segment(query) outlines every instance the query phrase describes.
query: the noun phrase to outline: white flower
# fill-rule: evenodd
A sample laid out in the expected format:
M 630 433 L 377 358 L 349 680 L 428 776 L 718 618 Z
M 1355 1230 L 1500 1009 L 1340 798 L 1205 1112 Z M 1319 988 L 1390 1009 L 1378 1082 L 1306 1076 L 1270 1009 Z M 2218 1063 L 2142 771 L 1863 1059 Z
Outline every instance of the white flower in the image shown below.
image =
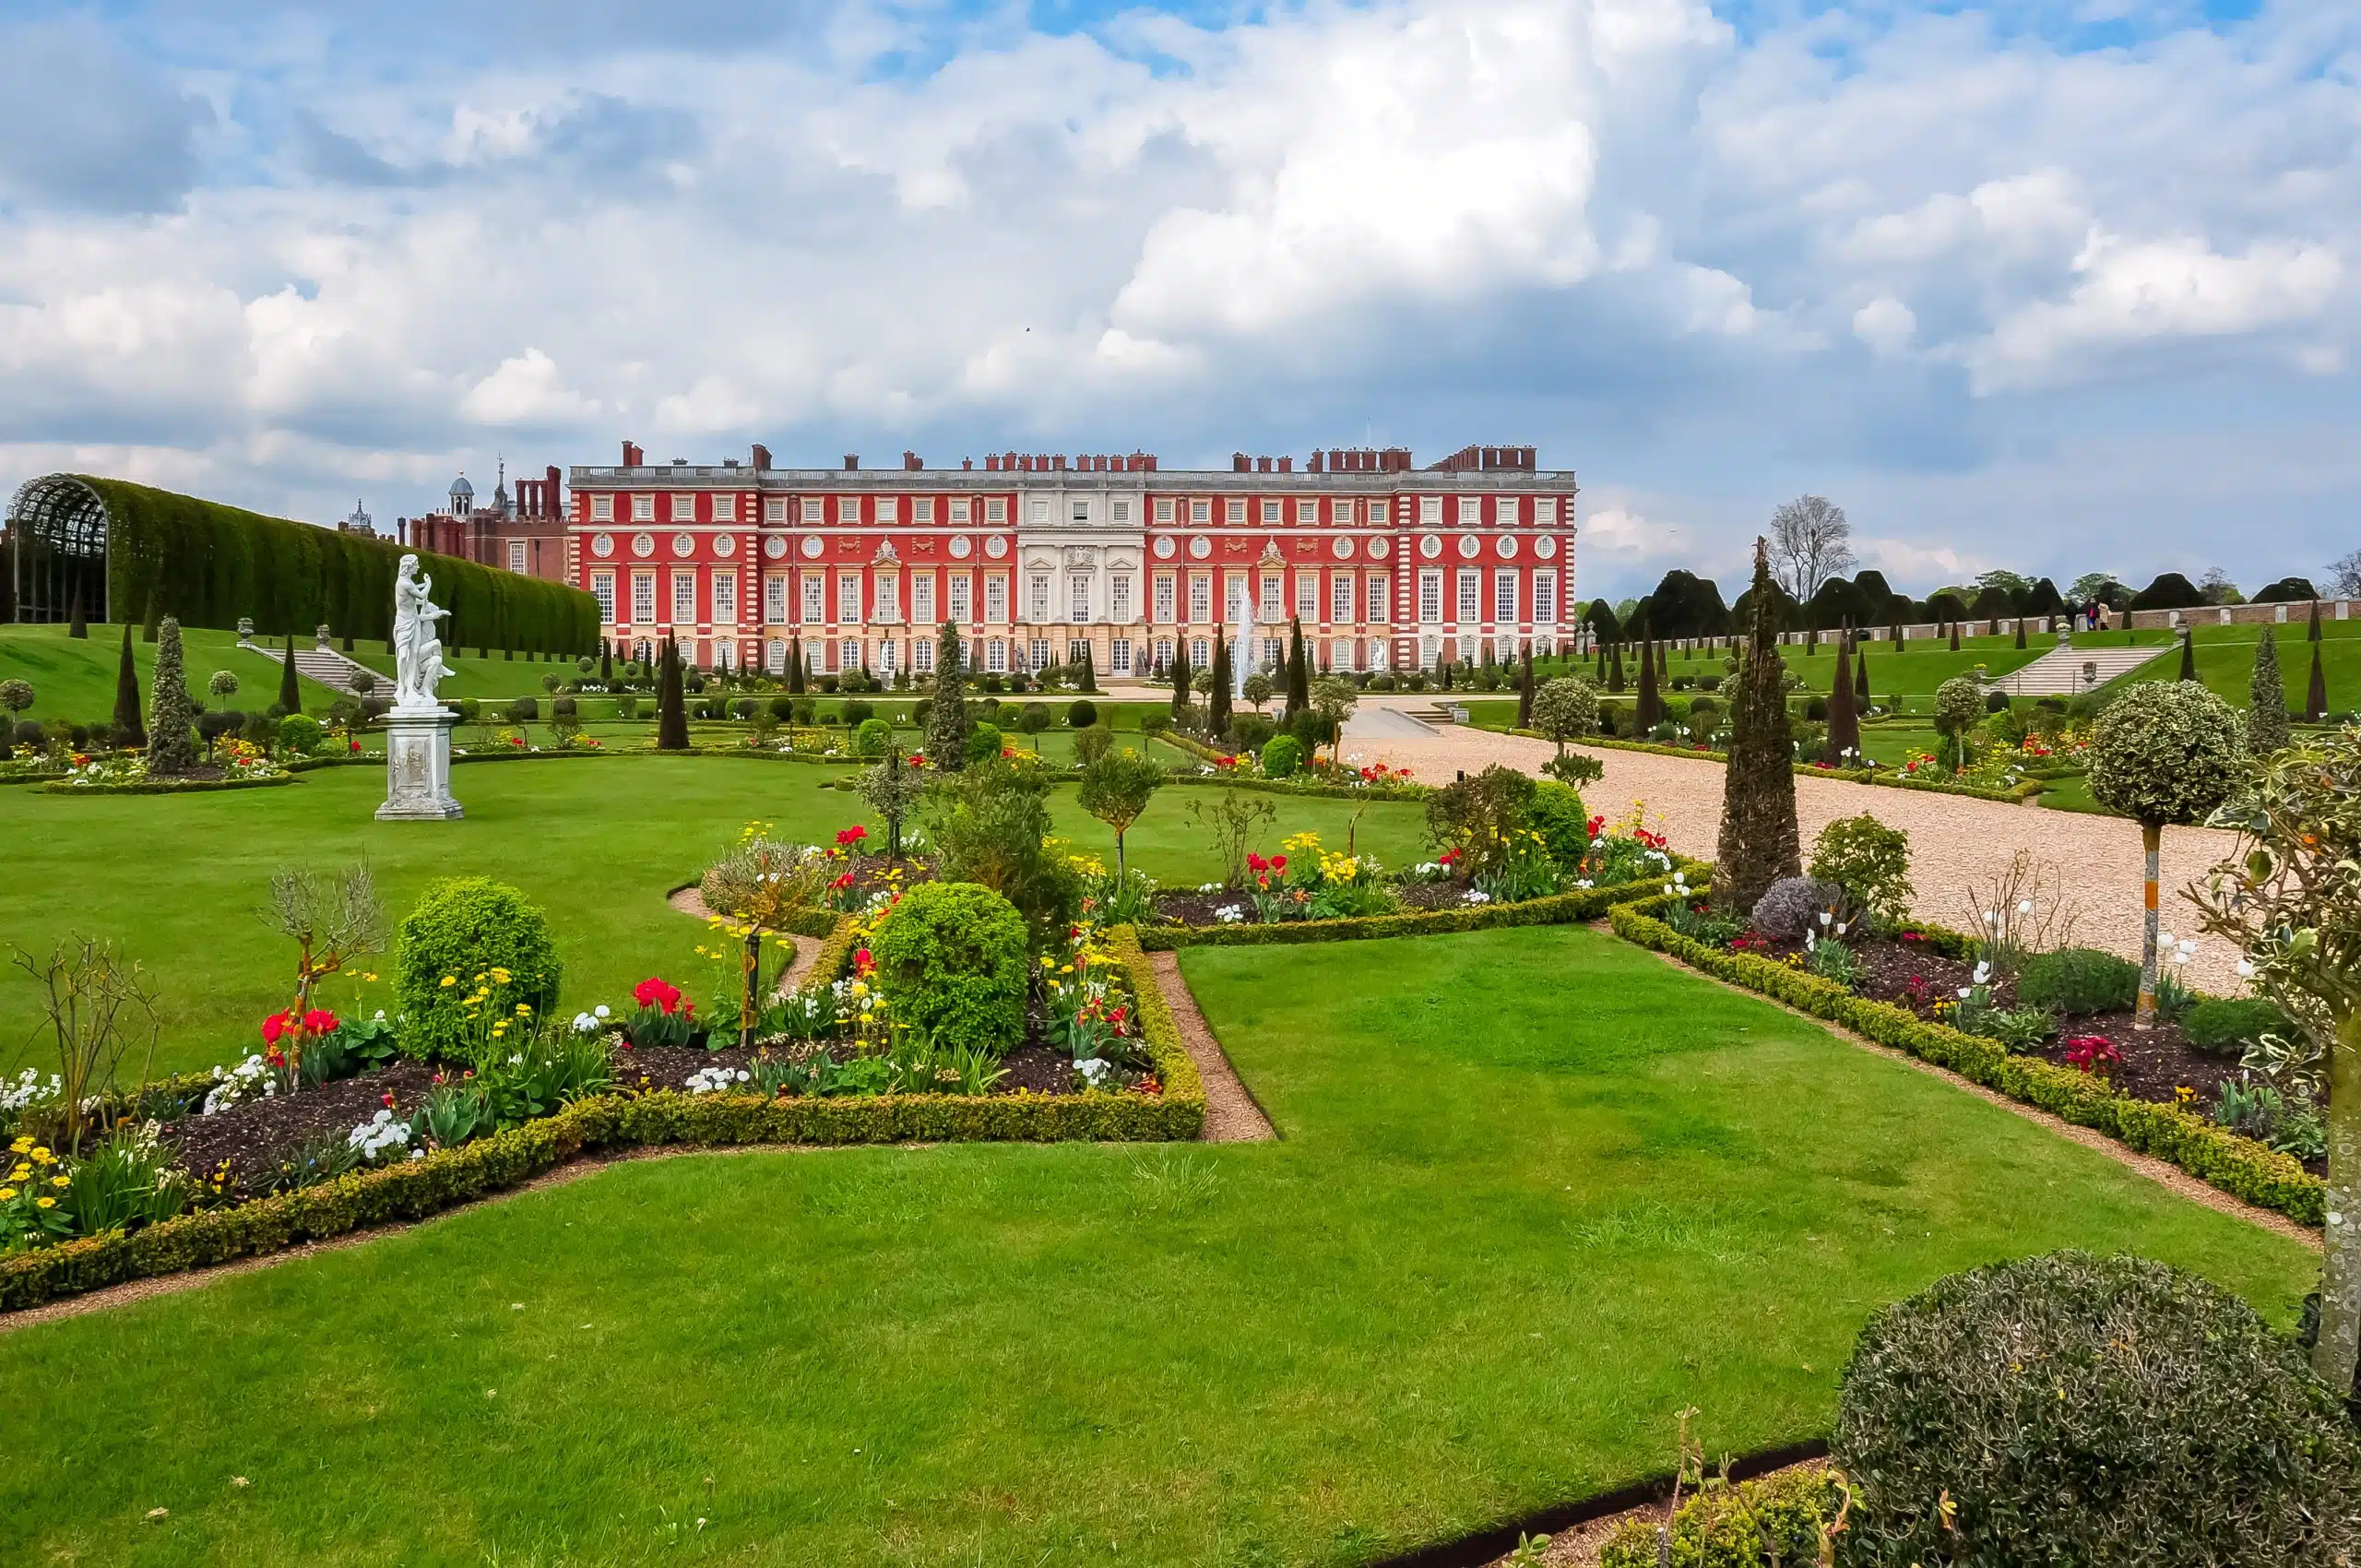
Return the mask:
M 1963 1000 L 1969 999 L 1973 993 L 1973 987 L 1963 986 L 1957 989 L 1957 996 Z
M 1991 971 L 1989 961 L 1979 961 L 1973 974 L 1973 983 L 1979 986 L 1987 983 Z
M 2251 978 L 2256 972 L 2255 965 L 2249 960 L 2242 957 L 2236 961 L 2236 973 L 2242 978 Z
M 611 1016 L 609 1007 L 605 1004 L 601 1004 L 595 1006 L 593 1010 L 593 1016 L 602 1020 L 606 1019 Z
M 1113 1063 L 1098 1057 L 1076 1061 L 1074 1065 L 1076 1072 L 1082 1075 L 1089 1085 L 1095 1087 L 1114 1072 Z
M 2016 909 L 2020 914 L 2030 914 L 2035 907 L 2032 898 L 2020 899 Z
M 1490 896 L 1483 891 L 1472 889 L 1466 895 L 1466 902 L 1473 904 L 1485 904 L 1490 902 Z
M 1823 910 L 1819 913 L 1818 919 L 1820 925 L 1823 928 L 1830 926 L 1833 919 L 1833 912 Z
M 2175 943 L 2175 936 L 2169 932 L 2159 932 L 2156 940 L 2161 947 L 2171 947 Z

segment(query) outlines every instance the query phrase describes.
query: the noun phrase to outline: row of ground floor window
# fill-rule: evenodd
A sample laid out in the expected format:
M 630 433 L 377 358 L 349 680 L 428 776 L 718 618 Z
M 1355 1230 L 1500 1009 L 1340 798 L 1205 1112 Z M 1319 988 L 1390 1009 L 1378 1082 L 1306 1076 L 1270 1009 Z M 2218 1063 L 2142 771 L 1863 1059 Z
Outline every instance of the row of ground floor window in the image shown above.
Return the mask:
M 1184 640 L 1192 669 L 1209 669 L 1216 648 L 1212 635 L 1149 636 L 1046 627 L 1031 635 L 972 636 L 967 650 L 971 668 L 992 673 L 1027 672 L 1084 660 L 1086 647 L 1094 667 L 1109 675 L 1145 675 L 1170 665 Z M 1515 659 L 1530 642 L 1536 654 L 1558 651 L 1561 640 L 1551 629 L 1536 632 L 1465 634 L 1426 632 L 1410 640 L 1382 636 L 1307 636 L 1307 650 L 1320 670 L 1376 672 L 1407 664 L 1414 649 L 1418 667 L 1430 670 L 1446 659 L 1463 664 Z M 930 675 L 935 668 L 936 639 L 924 634 L 844 636 L 818 628 L 800 641 L 806 670 L 813 673 L 861 670 L 888 675 L 903 671 Z M 786 671 L 792 646 L 787 638 L 718 636 L 708 633 L 681 639 L 684 654 L 701 668 L 727 670 L 756 667 L 775 675 Z M 1275 668 L 1286 653 L 1287 629 L 1265 626 L 1250 637 L 1258 667 Z M 662 638 L 647 631 L 618 626 L 610 637 L 623 655 L 642 661 L 653 656 Z

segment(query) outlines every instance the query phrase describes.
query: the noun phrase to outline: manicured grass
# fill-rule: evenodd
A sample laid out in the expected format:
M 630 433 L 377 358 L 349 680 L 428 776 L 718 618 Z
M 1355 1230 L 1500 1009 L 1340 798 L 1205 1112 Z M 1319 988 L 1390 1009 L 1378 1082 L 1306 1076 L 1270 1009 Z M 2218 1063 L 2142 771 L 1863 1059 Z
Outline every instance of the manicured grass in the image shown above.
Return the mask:
M 2203 684 L 2241 710 L 2249 706 L 2252 664 L 2263 625 L 2207 626 L 2196 626 L 2192 642 L 2198 677 Z M 2361 707 L 2361 621 L 2323 621 L 2320 651 L 2329 711 L 2350 711 Z M 2300 711 L 2304 706 L 2311 658 L 2305 620 L 2270 627 L 2275 635 L 2278 660 L 2290 710 Z M 2176 655 L 2160 658 L 2123 679 L 2130 681 L 2177 679 L 2180 664 Z M 2168 645 L 2170 637 L 2154 634 Z
M 132 1306 L 0 1336 L 0 1401 L 11 1428 L 0 1515 L 23 1562 L 172 1562 L 1351 1563 L 1614 1486 L 1669 1464 L 1676 1411 L 1693 1406 L 1709 1450 L 1743 1452 L 1826 1432 L 1842 1360 L 1868 1315 L 1951 1269 L 2065 1245 L 2135 1251 L 2198 1268 L 2287 1324 L 2316 1265 L 2295 1243 L 2202 1208 L 1972 1096 L 1590 932 L 1560 928 L 1328 947 L 1190 950 L 1183 967 L 1286 1142 L 1182 1148 L 977 1146 L 726 1155 L 636 1163 L 372 1242 Z
M 35 688 L 36 703 L 17 719 L 43 721 L 59 717 L 78 724 L 103 724 L 112 721 L 121 647 L 122 626 L 92 624 L 87 640 L 71 638 L 65 625 L 0 624 L 0 680 L 24 679 Z M 184 632 L 184 685 L 209 707 L 257 712 L 274 703 L 280 684 L 279 660 L 238 647 L 235 633 L 190 628 Z M 155 645 L 141 641 L 135 629 L 133 647 L 144 707 L 152 698 Z M 217 670 L 229 670 L 241 682 L 239 693 L 223 700 L 211 697 L 207 685 Z M 324 707 L 338 694 L 298 676 L 306 708 Z
M 663 907 L 664 889 L 694 879 L 750 820 L 769 823 L 780 837 L 822 841 L 855 820 L 878 827 L 855 795 L 825 787 L 842 773 L 824 766 L 781 760 L 618 758 L 462 764 L 453 779 L 468 817 L 454 824 L 377 824 L 371 814 L 384 797 L 384 774 L 372 766 L 323 770 L 283 789 L 171 797 L 65 797 L 22 787 L 0 790 L 0 842 L 8 846 L 0 887 L 0 940 L 39 950 L 67 932 L 111 937 L 145 966 L 160 995 L 164 1024 L 159 1070 L 203 1069 L 256 1050 L 258 1020 L 286 1005 L 294 949 L 260 918 L 271 871 L 289 864 L 334 866 L 365 856 L 397 920 L 433 877 L 480 873 L 516 885 L 549 913 L 564 968 L 566 1003 L 617 1002 L 640 978 L 660 972 L 704 996 L 707 971 L 694 951 L 705 930 Z M 1310 827 L 1339 844 L 1360 809 L 1359 842 L 1395 866 L 1420 856 L 1423 816 L 1418 804 L 1253 795 L 1282 814 L 1257 847 L 1271 853 L 1289 832 Z M 1189 803 L 1218 800 L 1216 789 L 1178 785 L 1160 793 L 1128 837 L 1132 862 L 1167 882 L 1193 884 L 1221 874 L 1210 840 L 1188 814 Z M 0 1019 L 26 1024 L 0 1034 L 0 1067 L 8 1066 L 31 1022 L 32 985 L 21 971 L 0 966 Z M 1113 859 L 1112 834 L 1075 806 L 1071 785 L 1052 798 L 1057 827 L 1079 848 Z M 390 1006 L 390 967 L 378 986 L 338 980 L 326 992 L 336 1008 Z

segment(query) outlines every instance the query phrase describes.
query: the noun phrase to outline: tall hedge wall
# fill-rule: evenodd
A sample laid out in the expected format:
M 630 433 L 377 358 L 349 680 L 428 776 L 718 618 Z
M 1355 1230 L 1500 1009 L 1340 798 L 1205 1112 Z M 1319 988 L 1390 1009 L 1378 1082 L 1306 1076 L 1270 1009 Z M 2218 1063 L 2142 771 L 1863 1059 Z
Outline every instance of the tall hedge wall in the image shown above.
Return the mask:
M 340 636 L 384 639 L 391 629 L 394 580 L 403 548 L 394 543 L 279 518 L 116 479 L 77 475 L 101 497 L 108 511 L 110 609 L 115 618 L 153 626 L 167 613 L 190 625 L 228 630 L 250 617 L 260 635 L 307 634 L 324 623 Z M 579 588 L 420 551 L 421 568 L 433 577 L 436 602 L 453 612 L 443 635 L 447 647 L 572 655 L 595 650 L 599 634 L 595 601 Z

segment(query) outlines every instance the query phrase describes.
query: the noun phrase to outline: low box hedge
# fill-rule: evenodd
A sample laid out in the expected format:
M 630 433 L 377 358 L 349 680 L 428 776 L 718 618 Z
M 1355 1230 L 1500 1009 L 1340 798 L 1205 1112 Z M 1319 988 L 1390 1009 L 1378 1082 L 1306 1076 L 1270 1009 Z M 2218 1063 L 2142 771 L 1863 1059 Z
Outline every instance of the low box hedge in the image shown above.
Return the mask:
M 42 793 L 98 796 L 152 795 L 208 792 L 258 789 L 291 785 L 297 781 L 293 774 L 284 772 L 268 777 L 255 778 L 184 779 L 145 779 L 114 783 L 83 784 L 62 779 L 44 784 Z
M 550 1116 L 464 1145 L 229 1208 L 192 1213 L 129 1233 L 115 1233 L 41 1248 L 0 1261 L 0 1312 L 20 1310 L 52 1299 L 275 1252 L 376 1226 L 412 1220 L 510 1188 L 597 1150 L 654 1146 L 845 1145 L 971 1141 L 1187 1141 L 1202 1135 L 1205 1090 L 1134 933 L 1122 926 L 1109 932 L 1109 943 L 1135 994 L 1143 1039 L 1163 1088 L 1160 1095 L 1093 1091 L 1072 1095 L 852 1097 L 776 1100 L 751 1095 L 603 1094 L 585 1098 Z M 853 921 L 829 915 L 831 928 L 813 973 L 833 977 L 850 957 Z
M 1575 923 L 1597 920 L 1618 905 L 1643 898 L 1662 898 L 1663 879 L 1653 877 L 1610 887 L 1582 889 L 1512 903 L 1493 903 L 1441 909 L 1329 920 L 1210 926 L 1150 926 L 1140 931 L 1139 943 L 1153 950 L 1170 950 L 1188 945 L 1243 945 L 1287 944 L 1439 934 L 1523 926 Z M 1710 864 L 1676 856 L 1673 869 L 1687 874 L 1691 897 L 1707 893 Z
M 1857 996 L 1839 984 L 1756 956 L 1732 953 L 1683 937 L 1657 917 L 1669 902 L 1659 897 L 1617 906 L 1608 913 L 1613 931 L 1623 939 L 1668 955 L 1711 975 L 1851 1029 L 1880 1044 L 1898 1049 L 2068 1121 L 2108 1134 L 2137 1151 L 2166 1160 L 2226 1193 L 2315 1228 L 2325 1222 L 2325 1184 L 2294 1158 L 2182 1109 L 2124 1097 L 2100 1077 L 2033 1057 L 2011 1055 L 1995 1040 L 1921 1019 L 1905 1008 Z
M 1833 768 L 1797 761 L 1790 769 L 1796 776 L 1965 796 L 2005 803 L 2018 803 L 2043 791 L 2043 780 L 2029 778 L 2008 789 L 1902 777 L 1890 770 L 1868 768 Z M 1572 746 L 1608 749 L 1726 764 L 1726 754 L 1705 749 L 1587 735 L 1568 742 Z M 1511 729 L 1506 733 L 1536 740 L 1552 739 L 1533 730 Z

